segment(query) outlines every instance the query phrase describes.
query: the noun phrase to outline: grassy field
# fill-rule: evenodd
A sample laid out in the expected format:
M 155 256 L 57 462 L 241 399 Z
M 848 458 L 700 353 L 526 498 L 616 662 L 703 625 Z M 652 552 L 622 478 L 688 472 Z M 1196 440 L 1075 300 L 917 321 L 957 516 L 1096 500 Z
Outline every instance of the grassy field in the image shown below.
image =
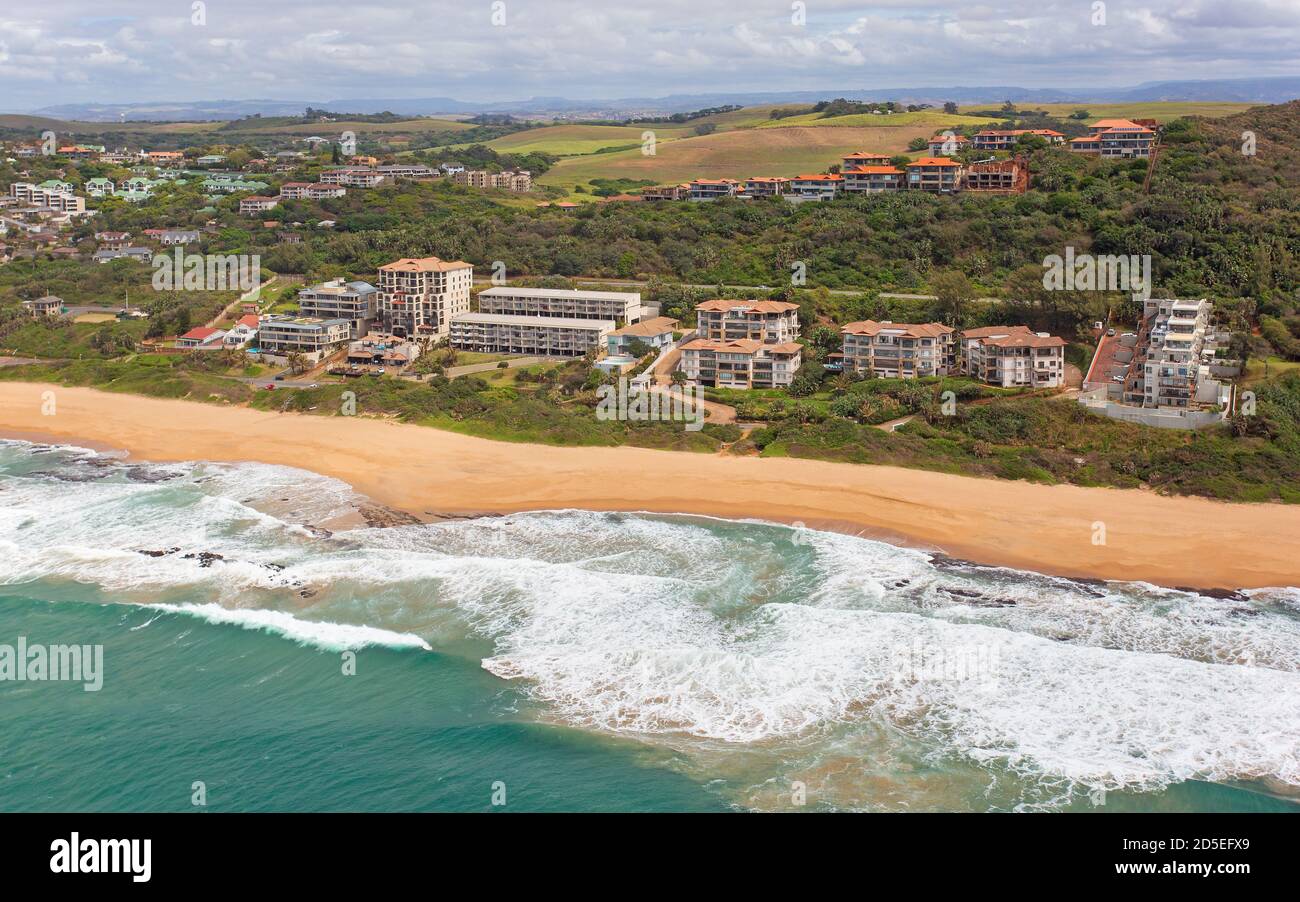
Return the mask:
M 926 110 L 922 111 L 875 115 L 862 113 L 823 118 L 821 113 L 806 114 L 778 119 L 769 119 L 756 126 L 763 129 L 813 126 L 818 127 L 864 127 L 887 128 L 918 127 L 928 130 L 926 138 L 933 134 L 935 129 L 968 126 L 983 126 L 998 123 L 999 119 L 958 114 L 948 114 L 941 111 Z
M 1286 360 L 1276 356 L 1271 356 L 1266 359 L 1252 358 L 1247 362 L 1246 371 L 1240 381 L 1243 386 L 1260 382 L 1268 378 L 1274 378 L 1291 371 L 1300 370 L 1300 362 Z
M 840 162 L 842 155 L 856 151 L 876 151 L 892 154 L 906 153 L 907 144 L 915 137 L 929 137 L 934 133 L 930 125 L 891 127 L 807 127 L 739 129 L 660 143 L 654 156 L 643 155 L 639 148 L 613 153 L 570 158 L 562 160 L 540 179 L 541 184 L 572 188 L 596 178 L 644 179 L 660 183 L 682 182 L 693 178 L 742 178 L 759 175 L 786 176 L 825 171 L 826 167 Z
M 1084 122 L 1091 123 L 1102 118 L 1150 118 L 1162 123 L 1184 116 L 1200 116 L 1220 118 L 1242 112 L 1256 105 L 1245 103 L 1215 102 L 1150 102 L 1134 103 L 1024 104 L 1025 109 L 1042 109 L 1054 116 L 1065 117 L 1077 109 L 1085 109 L 1092 115 Z
M 691 135 L 690 129 L 677 126 L 648 125 L 644 126 L 617 126 L 566 124 L 542 127 L 501 137 L 489 142 L 487 146 L 501 153 L 518 153 L 541 152 L 562 156 L 592 154 L 606 147 L 624 147 L 635 144 L 639 150 L 644 131 L 653 130 L 658 142 L 665 142 Z
M 445 119 L 425 118 L 389 123 L 347 121 L 282 124 L 268 123 L 258 124 L 257 120 L 246 120 L 237 127 L 222 129 L 226 122 L 90 122 L 66 121 L 36 116 L 0 113 L 0 129 L 11 128 L 35 132 L 54 130 L 56 134 L 86 137 L 112 132 L 146 136 L 150 134 L 194 134 L 209 137 L 213 140 L 237 142 L 240 135 L 270 135 L 279 134 L 302 135 L 330 135 L 345 131 L 352 131 L 358 134 L 378 133 L 387 134 L 462 131 L 473 127 L 467 123 Z

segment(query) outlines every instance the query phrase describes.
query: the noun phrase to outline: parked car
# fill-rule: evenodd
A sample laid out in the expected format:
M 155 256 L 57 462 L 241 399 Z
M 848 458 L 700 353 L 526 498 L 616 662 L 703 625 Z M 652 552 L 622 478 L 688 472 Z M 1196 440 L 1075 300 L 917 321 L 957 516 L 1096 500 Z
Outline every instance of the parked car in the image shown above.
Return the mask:
M 267 390 L 275 390 L 276 387 L 274 383 L 269 383 L 265 386 Z

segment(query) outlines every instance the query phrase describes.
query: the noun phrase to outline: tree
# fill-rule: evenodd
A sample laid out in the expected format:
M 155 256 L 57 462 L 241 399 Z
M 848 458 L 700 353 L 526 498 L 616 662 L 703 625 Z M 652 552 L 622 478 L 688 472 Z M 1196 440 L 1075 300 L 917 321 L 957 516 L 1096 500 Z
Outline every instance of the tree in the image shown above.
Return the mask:
M 943 104 L 943 111 L 948 114 L 958 114 L 958 105 L 954 102 L 949 101 Z
M 948 318 L 953 326 L 961 326 L 964 309 L 967 303 L 974 299 L 974 288 L 963 272 L 950 270 L 938 273 L 931 280 L 931 287 L 938 299 L 938 305 Z
M 303 373 L 307 368 L 307 361 L 306 357 L 302 352 L 296 351 L 291 351 L 286 356 L 286 362 L 291 372 L 295 375 Z

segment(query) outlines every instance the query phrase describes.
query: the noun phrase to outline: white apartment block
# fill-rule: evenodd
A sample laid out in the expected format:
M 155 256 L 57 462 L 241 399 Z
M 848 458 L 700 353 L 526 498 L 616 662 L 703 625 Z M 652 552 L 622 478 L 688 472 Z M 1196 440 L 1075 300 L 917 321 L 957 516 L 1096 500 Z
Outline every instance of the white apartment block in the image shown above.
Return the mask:
M 798 305 L 790 302 L 757 300 L 712 299 L 696 305 L 698 335 L 703 338 L 730 341 L 745 339 L 771 343 L 791 342 L 799 337 Z
M 1208 331 L 1212 304 L 1207 300 L 1151 299 L 1144 301 L 1144 319 L 1138 335 L 1138 351 L 1124 389 L 1125 401 L 1150 408 L 1185 408 L 1216 403 L 1221 383 L 1210 377 L 1209 366 L 1215 347 L 1212 336 Z
M 1038 388 L 1055 388 L 1064 384 L 1064 340 L 1046 333 L 1036 333 L 1024 325 L 984 327 L 961 332 L 961 372 L 990 384 L 1005 387 L 1024 386 Z
M 877 378 L 910 378 L 947 375 L 956 370 L 956 352 L 953 328 L 938 323 L 916 324 L 866 320 L 842 326 L 844 366 Z
M 359 188 L 374 188 L 384 183 L 386 179 L 386 175 L 367 168 L 352 167 L 322 171 L 320 178 L 320 184 Z
M 21 202 L 38 207 L 47 207 L 60 213 L 85 213 L 85 199 L 74 195 L 69 191 L 23 182 L 15 182 L 10 185 L 9 194 Z
M 604 346 L 608 335 L 615 330 L 615 322 L 606 320 L 480 313 L 461 313 L 452 317 L 450 325 L 450 343 L 454 348 L 485 353 L 493 353 L 575 357 Z
M 367 334 L 376 313 L 376 301 L 378 290 L 372 285 L 363 281 L 346 282 L 342 277 L 302 289 L 298 293 L 299 312 L 305 316 L 327 319 L 347 319 L 351 325 L 351 337 L 358 338 Z
M 292 352 L 301 352 L 316 361 L 342 346 L 349 340 L 351 333 L 351 322 L 343 319 L 323 319 L 299 316 L 269 315 L 260 318 L 258 326 L 258 347 L 264 353 L 276 356 L 285 356 Z
M 640 293 L 512 287 L 501 286 L 483 290 L 477 295 L 479 312 L 509 315 L 611 320 L 627 324 L 638 322 L 643 313 Z
M 400 337 L 420 336 L 442 338 L 449 335 L 451 317 L 469 312 L 473 277 L 473 265 L 462 261 L 444 261 L 436 257 L 405 258 L 380 267 L 379 276 L 378 311 L 385 331 Z
M 681 356 L 678 368 L 691 381 L 707 387 L 742 389 L 776 388 L 789 386 L 801 364 L 802 345 L 792 341 L 769 343 L 751 339 L 726 340 L 703 338 L 695 338 L 681 346 Z

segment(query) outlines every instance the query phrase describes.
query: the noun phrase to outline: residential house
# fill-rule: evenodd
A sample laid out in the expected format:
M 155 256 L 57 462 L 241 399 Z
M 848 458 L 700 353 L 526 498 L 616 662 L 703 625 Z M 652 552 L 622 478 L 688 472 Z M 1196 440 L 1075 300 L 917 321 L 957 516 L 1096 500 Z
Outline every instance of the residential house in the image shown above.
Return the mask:
M 223 337 L 223 345 L 227 347 L 242 348 L 251 344 L 257 339 L 259 324 L 259 317 L 255 314 L 244 314 Z
M 931 156 L 951 156 L 964 150 L 971 146 L 971 139 L 962 135 L 954 134 L 950 135 L 936 135 L 929 139 L 928 149 Z
M 146 247 L 123 247 L 116 249 L 105 249 L 96 251 L 92 256 L 92 261 L 103 264 L 119 258 L 132 259 L 145 264 L 151 264 L 153 256 L 152 250 Z
M 684 184 L 649 187 L 640 189 L 639 193 L 644 201 L 654 201 L 665 200 L 674 201 L 689 200 L 691 192 L 691 187 L 689 183 Z
M 200 233 L 196 230 L 164 229 L 158 237 L 158 241 L 165 246 L 183 246 L 200 240 Z
M 1090 135 L 1070 140 L 1070 150 L 1074 152 L 1099 154 L 1104 159 L 1145 158 L 1150 157 L 1156 134 L 1152 128 L 1124 119 L 1103 119 L 1089 126 Z
M 694 179 L 689 184 L 689 200 L 694 201 L 714 201 L 720 199 L 734 197 L 740 188 L 740 182 L 733 179 Z
M 842 157 L 841 171 L 866 166 L 886 166 L 891 164 L 892 156 L 884 154 L 861 152 L 855 152 Z
M 779 196 L 787 192 L 791 179 L 782 177 L 751 177 L 743 181 L 743 193 L 749 197 L 760 197 Z
M 801 175 L 789 179 L 789 188 L 786 194 L 786 198 L 794 198 L 820 200 L 830 200 L 839 196 L 844 190 L 845 180 L 844 176 L 839 174 L 825 173 L 821 174 Z
M 32 317 L 38 318 L 58 316 L 62 310 L 64 302 L 61 298 L 51 295 L 47 295 L 36 299 L 22 301 L 22 306 L 28 310 Z
M 207 349 L 217 348 L 221 346 L 226 333 L 222 330 L 209 327 L 195 327 L 177 338 L 176 345 L 180 348 Z
M 658 316 L 627 325 L 613 331 L 607 337 L 607 350 L 610 355 L 628 354 L 632 345 L 639 343 L 653 349 L 658 350 L 673 343 L 673 337 L 679 325 L 679 320 Z

